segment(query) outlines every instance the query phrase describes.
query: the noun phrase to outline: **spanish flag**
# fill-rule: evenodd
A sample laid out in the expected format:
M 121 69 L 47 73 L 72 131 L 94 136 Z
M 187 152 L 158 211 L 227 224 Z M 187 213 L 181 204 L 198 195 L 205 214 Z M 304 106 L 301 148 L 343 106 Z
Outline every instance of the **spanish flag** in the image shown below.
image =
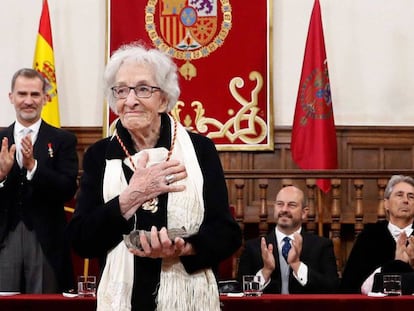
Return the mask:
M 52 35 L 48 5 L 47 0 L 44 0 L 42 10 L 36 44 L 33 67 L 35 69 L 43 75 L 48 83 L 47 90 L 49 97 L 48 103 L 44 107 L 41 115 L 43 120 L 52 125 L 60 128 L 59 108 L 58 103 L 57 88 L 53 48 Z

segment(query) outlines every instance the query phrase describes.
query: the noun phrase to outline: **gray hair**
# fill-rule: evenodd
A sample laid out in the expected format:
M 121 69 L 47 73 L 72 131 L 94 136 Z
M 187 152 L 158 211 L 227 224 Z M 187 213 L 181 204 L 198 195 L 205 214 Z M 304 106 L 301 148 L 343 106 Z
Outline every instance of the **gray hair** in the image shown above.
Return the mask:
M 384 197 L 385 199 L 389 199 L 393 190 L 394 186 L 399 183 L 403 182 L 408 184 L 414 187 L 414 180 L 412 177 L 403 175 L 393 175 L 388 182 L 384 192 Z
M 104 73 L 104 88 L 107 101 L 112 111 L 117 115 L 116 104 L 116 99 L 113 97 L 111 88 L 114 86 L 116 73 L 125 61 L 133 61 L 140 64 L 144 64 L 149 66 L 153 69 L 157 86 L 161 88 L 167 99 L 167 112 L 171 111 L 177 102 L 178 98 L 180 94 L 180 90 L 178 82 L 177 67 L 171 57 L 157 49 L 148 49 L 138 43 L 130 43 L 122 46 L 113 53 L 106 66 Z
M 13 91 L 15 86 L 16 81 L 18 77 L 24 77 L 30 79 L 34 79 L 38 78 L 42 83 L 42 89 L 43 93 L 47 93 L 47 87 L 48 83 L 45 78 L 41 73 L 36 70 L 29 68 L 22 68 L 15 72 L 12 78 L 11 83 L 11 91 Z

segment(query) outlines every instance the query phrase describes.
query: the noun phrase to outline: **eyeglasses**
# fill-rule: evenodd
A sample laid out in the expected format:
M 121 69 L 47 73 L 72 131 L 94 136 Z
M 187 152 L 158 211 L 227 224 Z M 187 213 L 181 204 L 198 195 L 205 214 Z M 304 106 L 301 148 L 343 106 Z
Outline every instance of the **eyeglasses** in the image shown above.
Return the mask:
M 114 97 L 118 99 L 123 99 L 127 98 L 131 90 L 133 90 L 137 98 L 150 98 L 154 92 L 159 91 L 162 89 L 160 88 L 155 86 L 139 85 L 134 87 L 126 86 L 115 86 L 111 88 Z

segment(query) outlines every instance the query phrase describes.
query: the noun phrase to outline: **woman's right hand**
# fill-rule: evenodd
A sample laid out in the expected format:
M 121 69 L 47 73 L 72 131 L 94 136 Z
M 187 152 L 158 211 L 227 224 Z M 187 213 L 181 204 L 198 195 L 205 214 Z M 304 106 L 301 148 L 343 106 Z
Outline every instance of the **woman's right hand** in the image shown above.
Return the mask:
M 139 159 L 136 166 L 136 169 L 126 189 L 120 194 L 119 199 L 120 207 L 122 215 L 127 219 L 131 218 L 142 204 L 154 198 L 163 193 L 170 192 L 177 192 L 185 190 L 185 186 L 174 183 L 187 177 L 186 167 L 176 160 L 171 160 L 155 164 L 149 167 L 147 165 L 149 158 L 148 153 L 143 152 L 143 154 Z M 174 181 L 170 184 L 166 178 L 166 176 L 173 175 Z

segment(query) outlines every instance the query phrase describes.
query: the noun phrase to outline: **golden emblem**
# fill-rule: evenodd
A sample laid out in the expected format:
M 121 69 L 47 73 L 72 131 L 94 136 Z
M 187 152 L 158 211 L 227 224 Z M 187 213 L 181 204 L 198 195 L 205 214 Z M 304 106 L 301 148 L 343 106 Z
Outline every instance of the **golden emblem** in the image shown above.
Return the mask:
M 146 7 L 145 12 L 146 31 L 154 44 L 158 49 L 167 53 L 177 59 L 186 61 L 179 69 L 180 74 L 188 81 L 197 76 L 197 70 L 195 66 L 191 61 L 206 57 L 222 46 L 232 26 L 232 14 L 230 0 L 160 0 L 149 0 Z M 217 26 L 220 19 L 222 21 L 220 27 Z

